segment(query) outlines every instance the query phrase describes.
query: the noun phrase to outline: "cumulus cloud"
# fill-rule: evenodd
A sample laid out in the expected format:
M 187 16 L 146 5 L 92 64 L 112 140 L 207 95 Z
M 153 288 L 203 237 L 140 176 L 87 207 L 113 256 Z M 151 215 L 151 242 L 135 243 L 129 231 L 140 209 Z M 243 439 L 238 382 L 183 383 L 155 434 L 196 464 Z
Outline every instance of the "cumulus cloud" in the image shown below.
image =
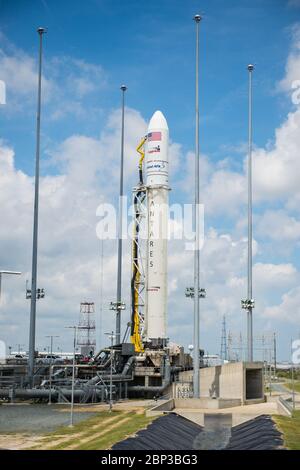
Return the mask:
M 254 201 L 261 204 L 276 201 L 281 201 L 288 204 L 290 208 L 296 208 L 300 199 L 298 177 L 300 170 L 299 150 L 300 146 L 300 99 L 290 106 L 294 109 L 289 112 L 285 120 L 275 131 L 274 141 L 270 146 L 269 142 L 265 147 L 254 147 L 253 156 L 253 193 Z M 244 158 L 244 170 L 242 174 L 231 168 L 231 158 L 213 165 L 208 161 L 201 169 L 202 196 L 205 204 L 207 213 L 231 217 L 235 217 L 240 209 L 246 203 L 247 182 L 246 178 L 247 170 L 247 154 Z M 287 60 L 285 76 L 278 86 L 281 92 L 291 94 L 298 90 L 291 87 L 295 81 L 300 79 L 300 27 L 297 23 L 292 29 L 292 39 L 291 50 Z M 193 155 L 186 156 L 186 164 L 187 172 L 191 172 L 192 168 Z M 246 153 L 244 145 L 241 149 Z M 300 80 L 298 86 L 300 89 Z
M 258 232 L 261 237 L 265 237 L 275 241 L 299 243 L 300 239 L 300 221 L 294 217 L 289 215 L 288 212 L 283 209 L 279 210 L 269 210 L 265 211 L 263 215 L 259 217 L 256 226 L 257 234 Z
M 273 201 L 282 201 L 293 207 L 293 201 L 298 200 L 299 186 L 298 176 L 300 169 L 299 149 L 300 145 L 300 108 L 294 111 L 289 113 L 285 121 L 275 132 L 275 139 L 272 148 L 256 148 L 253 153 L 253 195 L 255 203 L 263 203 Z M 204 180 L 202 196 L 208 213 L 232 217 L 237 215 L 237 211 L 246 203 L 247 197 L 247 157 L 244 159 L 244 173 L 239 173 L 227 167 L 220 167 L 220 163 L 212 168 L 208 176 Z
M 292 90 L 292 85 L 294 81 L 300 79 L 300 23 L 295 23 L 290 29 L 292 39 L 291 48 L 286 64 L 285 73 L 285 77 L 279 82 L 278 86 L 279 90 L 282 90 L 291 94 Z
M 273 290 L 284 289 L 289 288 L 297 282 L 299 277 L 297 270 L 291 263 L 283 264 L 262 263 L 258 262 L 254 266 L 253 274 L 258 291 L 259 289 L 263 293 L 267 290 Z
M 299 304 L 300 298 L 300 287 L 295 287 L 286 293 L 282 295 L 281 302 L 279 305 L 269 306 L 265 308 L 264 313 L 265 316 L 270 318 L 279 320 L 281 323 L 285 321 L 294 324 L 299 324 L 300 316 Z
M 299 187 L 297 175 L 300 168 L 299 152 L 300 136 L 300 110 L 289 113 L 286 120 L 280 128 L 276 130 L 275 139 L 275 143 L 273 149 L 268 151 L 264 149 L 257 149 L 254 154 L 253 176 L 254 182 L 254 193 L 257 200 L 263 201 L 275 199 L 287 200 L 297 192 Z
M 22 106 L 26 105 L 34 99 L 36 99 L 36 93 L 38 80 L 37 67 L 34 59 L 22 51 L 14 51 L 13 55 L 8 54 L 2 50 L 0 50 L 0 69 L 1 79 L 5 81 L 7 92 L 7 104 L 13 103 L 13 106 Z M 54 82 L 43 75 L 43 99 L 47 102 L 55 88 Z
M 39 284 L 46 289 L 46 298 L 38 302 L 38 341 L 43 344 L 43 335 L 50 332 L 54 334 L 64 326 L 77 321 L 79 304 L 83 300 L 95 300 L 99 316 L 100 270 L 100 241 L 96 238 L 95 229 L 97 221 L 95 213 L 98 204 L 103 201 L 113 201 L 118 179 L 118 170 L 120 131 L 118 115 L 121 111 L 113 111 L 99 139 L 76 135 L 65 140 L 54 150 L 53 157 L 61 171 L 57 174 L 41 177 L 40 204 Z M 2 247 L 1 266 L 12 269 L 19 269 L 24 273 L 21 280 L 5 280 L 4 296 L 2 300 L 0 321 L 9 339 L 12 330 L 26 343 L 26 328 L 21 328 L 28 320 L 28 303 L 24 297 L 24 281 L 30 277 L 31 238 L 33 194 L 33 178 L 14 167 L 14 151 L 9 147 L 2 145 L 0 155 L 0 197 L 1 211 L 0 242 Z M 230 234 L 223 234 L 208 228 L 203 252 L 201 268 L 203 284 L 208 290 L 202 327 L 207 331 L 226 312 L 235 323 L 240 310 L 240 300 L 245 294 L 246 239 L 233 239 Z M 169 284 L 170 288 L 169 313 L 170 334 L 185 344 L 191 343 L 192 303 L 184 297 L 184 288 L 193 282 L 193 253 L 184 251 L 184 241 L 171 240 L 169 246 Z M 108 310 L 109 301 L 114 299 L 115 291 L 116 245 L 114 241 L 104 241 L 104 310 L 103 329 L 111 328 L 112 319 Z M 145 122 L 137 111 L 127 110 L 126 116 L 128 131 L 126 141 L 126 155 L 133 154 L 136 143 L 145 130 Z M 130 241 L 124 241 L 124 298 L 129 306 L 130 252 Z M 135 175 L 136 162 L 127 157 L 126 182 L 130 188 L 129 174 Z M 123 317 L 125 323 L 130 318 L 127 311 Z M 181 326 L 184 319 L 185 329 Z
M 89 100 L 90 95 L 99 97 L 108 84 L 106 72 L 101 65 L 89 63 L 81 59 L 65 56 L 48 56 L 47 47 L 44 47 L 42 83 L 42 97 L 43 103 L 46 108 L 45 117 L 55 121 L 60 120 L 69 115 L 79 118 L 86 117 L 93 108 L 95 115 L 95 106 Z M 22 109 L 23 112 L 30 110 L 36 106 L 38 75 L 38 67 L 37 58 L 16 47 L 1 34 L 3 47 L 0 51 L 0 78 L 6 83 L 7 93 L 7 100 L 6 113 L 13 113 Z
M 117 122 L 120 117 L 120 110 L 112 112 L 106 128 L 98 139 L 79 135 L 72 136 L 57 146 L 52 155 L 59 169 L 58 174 L 41 176 L 40 189 L 39 264 L 39 284 L 46 289 L 46 298 L 38 303 L 40 331 L 45 332 L 46 328 L 59 329 L 66 323 L 78 321 L 79 302 L 86 299 L 99 301 L 99 258 L 100 242 L 96 236 L 96 207 L 103 201 L 113 202 L 119 175 L 120 141 L 120 126 Z M 14 166 L 14 149 L 2 143 L 0 150 L 0 195 L 1 217 L 0 231 L 1 255 L 1 268 L 18 269 L 23 272 L 22 281 L 16 279 L 15 284 L 7 281 L 1 307 L 1 323 L 11 327 L 5 329 L 8 334 L 13 325 L 21 329 L 21 318 L 28 317 L 28 301 L 24 299 L 25 279 L 30 279 L 31 237 L 34 179 Z M 127 130 L 126 135 L 126 174 L 130 173 L 135 174 L 134 169 L 138 166 L 134 156 L 136 143 L 145 130 L 145 122 L 138 112 L 128 109 L 126 113 Z M 105 242 L 105 299 L 108 306 L 108 298 L 113 301 L 116 260 L 114 240 Z M 125 243 L 125 254 L 128 258 L 124 265 L 124 277 L 129 278 L 130 245 Z M 20 282 L 24 283 L 20 290 Z

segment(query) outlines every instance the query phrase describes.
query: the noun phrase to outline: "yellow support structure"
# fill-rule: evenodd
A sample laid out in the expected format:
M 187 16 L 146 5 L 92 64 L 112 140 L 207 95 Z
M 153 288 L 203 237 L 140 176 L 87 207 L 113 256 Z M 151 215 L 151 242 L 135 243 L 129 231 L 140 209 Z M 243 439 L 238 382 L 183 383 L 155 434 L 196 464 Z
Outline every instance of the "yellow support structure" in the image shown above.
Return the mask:
M 140 277 L 141 279 L 140 270 L 138 259 L 139 255 L 138 250 L 139 222 L 139 214 L 135 212 L 136 217 L 134 226 L 133 239 L 133 263 L 132 270 L 133 274 L 132 281 L 132 319 L 131 336 L 130 338 L 135 348 L 135 352 L 144 352 L 142 337 L 141 336 L 141 328 L 139 310 L 140 302 L 139 295 Z M 143 183 L 142 174 L 144 155 L 145 157 L 144 145 L 146 141 L 146 137 L 144 137 L 139 144 L 135 150 L 140 154 L 139 167 L 140 185 L 144 184 Z M 138 197 L 136 194 L 135 198 L 135 202 L 134 207 L 138 203 Z M 141 190 L 141 194 L 142 192 L 145 190 Z
M 144 145 L 147 139 L 146 135 L 141 141 L 136 150 L 140 155 L 139 165 L 139 169 L 140 171 L 142 170 L 142 166 L 145 154 L 144 147 Z

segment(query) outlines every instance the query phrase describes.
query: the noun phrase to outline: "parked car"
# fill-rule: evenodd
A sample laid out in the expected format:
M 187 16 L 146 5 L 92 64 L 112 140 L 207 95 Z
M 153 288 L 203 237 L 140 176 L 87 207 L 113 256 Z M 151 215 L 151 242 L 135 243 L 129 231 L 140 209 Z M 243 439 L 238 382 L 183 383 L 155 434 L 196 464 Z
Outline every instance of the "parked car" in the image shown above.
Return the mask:
M 63 364 L 64 362 L 63 358 L 59 357 L 61 356 L 53 355 L 47 355 L 43 357 L 39 357 L 36 362 L 38 363 L 36 364 L 52 364 L 50 365 L 59 364 Z

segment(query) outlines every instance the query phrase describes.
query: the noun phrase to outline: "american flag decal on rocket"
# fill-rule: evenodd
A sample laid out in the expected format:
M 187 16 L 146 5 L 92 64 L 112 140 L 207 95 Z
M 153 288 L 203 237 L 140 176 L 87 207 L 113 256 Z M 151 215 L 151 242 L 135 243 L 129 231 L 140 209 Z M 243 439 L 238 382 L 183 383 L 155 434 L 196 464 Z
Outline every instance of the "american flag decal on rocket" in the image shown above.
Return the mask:
M 161 141 L 161 132 L 159 132 L 153 131 L 155 132 L 148 133 L 148 141 Z

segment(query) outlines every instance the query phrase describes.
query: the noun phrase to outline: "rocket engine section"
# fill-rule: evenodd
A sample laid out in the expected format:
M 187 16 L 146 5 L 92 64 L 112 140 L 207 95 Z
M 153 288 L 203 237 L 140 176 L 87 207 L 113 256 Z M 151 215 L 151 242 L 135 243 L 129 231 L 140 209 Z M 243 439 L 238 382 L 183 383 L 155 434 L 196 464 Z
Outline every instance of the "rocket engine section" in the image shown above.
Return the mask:
M 167 254 L 169 209 L 168 204 L 169 181 L 168 178 L 168 149 L 169 131 L 166 119 L 160 111 L 156 111 L 150 121 L 147 133 L 147 138 L 145 152 L 147 197 L 148 207 L 148 235 L 147 258 L 147 266 L 145 331 L 146 340 L 159 347 L 164 346 L 166 342 L 167 312 Z

